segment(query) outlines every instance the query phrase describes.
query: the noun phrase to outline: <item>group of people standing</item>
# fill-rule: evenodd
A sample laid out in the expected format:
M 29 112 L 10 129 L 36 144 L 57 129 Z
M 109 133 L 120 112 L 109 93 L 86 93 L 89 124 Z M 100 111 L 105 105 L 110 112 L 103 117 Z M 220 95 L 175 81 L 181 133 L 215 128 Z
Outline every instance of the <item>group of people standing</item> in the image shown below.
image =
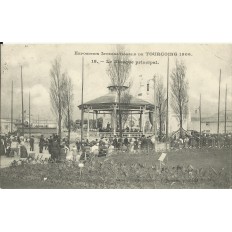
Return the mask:
M 1 140 L 0 155 L 5 155 L 9 157 L 13 157 L 18 155 L 22 158 L 24 158 L 28 157 L 28 150 L 31 152 L 35 152 L 35 140 L 37 140 L 33 135 L 28 138 L 27 138 L 23 136 L 7 135 L 3 135 L 5 136 L 1 136 Z M 50 136 L 50 138 L 45 138 L 42 134 L 39 139 L 38 147 L 39 149 L 39 153 L 43 153 L 44 149 L 49 151 L 49 152 L 52 156 L 52 158 L 57 156 L 58 158 L 57 152 L 60 153 L 59 148 L 63 146 L 60 146 L 60 141 L 57 135 Z M 26 148 L 29 147 L 28 149 Z
M 147 137 L 143 135 L 137 138 L 136 137 L 132 138 L 126 136 L 122 138 L 118 136 L 103 137 L 99 139 L 93 139 L 91 142 L 87 139 L 80 140 L 78 138 L 73 146 L 72 144 L 72 149 L 67 138 L 60 139 L 58 135 L 54 134 L 48 138 L 45 138 L 42 134 L 39 138 L 38 145 L 39 153 L 43 153 L 44 149 L 51 155 L 50 160 L 58 160 L 65 159 L 68 151 L 73 152 L 74 156 L 79 155 L 86 158 L 90 153 L 93 153 L 100 156 L 109 154 L 113 151 L 120 151 L 130 153 L 136 153 L 141 150 L 146 153 L 151 152 L 155 150 L 155 141 L 154 136 Z M 216 136 L 218 135 L 208 135 L 204 134 L 200 138 L 196 136 L 186 136 L 183 138 L 177 138 L 173 137 L 170 141 L 170 147 L 177 148 L 212 147 L 232 147 L 232 136 L 231 134 Z M 35 149 L 35 137 L 31 136 L 30 138 L 26 139 L 22 136 L 4 135 L 6 136 L 1 136 L 1 148 L 0 155 L 5 155 L 11 157 L 15 156 L 20 154 L 20 157 L 27 157 L 28 154 L 25 143 L 29 143 L 29 150 L 34 153 Z
M 27 149 L 26 149 L 24 137 L 22 136 L 5 135 L 1 137 L 0 155 L 5 155 L 9 157 L 15 157 L 13 156 L 18 155 L 22 158 L 26 158 L 28 155 Z
M 155 145 L 154 140 L 151 135 L 147 137 L 144 135 L 140 136 L 142 137 L 136 138 L 138 137 L 132 138 L 128 138 L 126 135 L 125 138 L 122 138 L 115 136 L 112 141 L 112 145 L 113 145 L 115 149 L 125 151 L 137 152 L 139 150 L 153 150 L 155 149 Z
M 89 142 L 87 138 L 87 140 L 81 140 L 83 141 L 77 140 L 76 143 L 76 147 L 78 152 L 85 149 L 85 147 L 96 148 L 97 146 L 99 153 L 99 155 L 102 155 L 102 153 L 107 153 L 107 152 L 112 150 L 116 151 L 129 152 L 135 153 L 141 150 L 151 151 L 155 149 L 155 145 L 153 137 L 145 137 L 145 135 L 142 136 L 138 138 L 136 137 L 130 138 L 126 136 L 123 138 L 118 137 L 120 136 L 108 137 L 103 137 L 100 139 L 96 139 Z
M 173 137 L 170 142 L 171 147 L 176 148 L 212 148 L 219 147 L 217 148 L 227 147 L 231 147 L 232 143 L 232 135 L 230 134 L 218 134 L 220 135 L 214 134 L 203 134 L 202 136 L 196 135 L 185 136 L 182 138 L 177 138 Z
M 59 136 L 55 134 L 54 134 L 48 138 L 44 138 L 44 137 L 42 134 L 39 140 L 39 153 L 43 153 L 43 149 L 48 150 L 48 152 L 51 156 L 50 159 L 53 160 L 60 160 L 61 158 L 66 156 L 67 150 L 69 150 L 69 143 L 67 139 L 65 138 L 64 137 L 62 141 Z

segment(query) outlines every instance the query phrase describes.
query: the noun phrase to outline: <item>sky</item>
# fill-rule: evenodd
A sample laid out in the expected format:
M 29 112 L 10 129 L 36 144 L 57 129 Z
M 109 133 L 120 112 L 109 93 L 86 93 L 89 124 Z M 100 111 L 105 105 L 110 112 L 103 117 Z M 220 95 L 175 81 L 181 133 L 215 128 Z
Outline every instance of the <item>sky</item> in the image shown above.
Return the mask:
M 74 119 L 80 118 L 80 113 L 77 106 L 81 104 L 82 55 L 75 55 L 75 50 L 79 53 L 107 53 L 115 51 L 115 45 L 107 44 L 43 44 L 39 45 L 25 44 L 4 44 L 2 47 L 2 118 L 6 118 L 10 117 L 11 92 L 11 86 L 12 80 L 14 87 L 14 118 L 19 118 L 21 111 L 21 100 L 20 67 L 22 64 L 22 69 L 24 92 L 24 107 L 28 114 L 28 102 L 29 90 L 31 95 L 31 110 L 32 118 L 36 119 L 38 116 L 42 119 L 55 120 L 55 116 L 52 114 L 49 94 L 51 65 L 55 58 L 60 57 L 62 64 L 62 70 L 67 71 L 72 79 L 74 87 Z M 199 96 L 202 95 L 202 112 L 203 116 L 209 116 L 217 112 L 219 72 L 221 68 L 221 110 L 224 110 L 225 94 L 225 86 L 227 83 L 228 89 L 228 109 L 231 109 L 232 97 L 231 93 L 232 81 L 232 45 L 214 44 L 140 44 L 136 45 L 130 44 L 125 46 L 126 52 L 136 53 L 136 56 L 131 56 L 131 61 L 157 61 L 158 64 L 140 64 L 138 65 L 132 64 L 130 75 L 130 79 L 133 83 L 131 89 L 131 93 L 136 96 L 139 91 L 139 87 L 141 82 L 145 83 L 155 75 L 163 76 L 164 86 L 166 85 L 167 67 L 167 56 L 146 56 L 147 52 L 165 52 L 178 53 L 178 56 L 170 56 L 170 61 L 169 65 L 170 73 L 174 67 L 176 59 L 183 61 L 187 67 L 186 74 L 189 84 L 189 103 L 192 114 L 199 105 Z M 107 87 L 110 83 L 110 79 L 106 72 L 107 66 L 106 60 L 113 57 L 109 55 L 84 55 L 84 102 L 91 100 L 107 93 Z M 182 53 L 190 53 L 192 56 L 179 56 L 180 51 Z M 97 60 L 99 63 L 92 63 L 92 60 Z M 138 54 L 144 54 L 140 57 Z

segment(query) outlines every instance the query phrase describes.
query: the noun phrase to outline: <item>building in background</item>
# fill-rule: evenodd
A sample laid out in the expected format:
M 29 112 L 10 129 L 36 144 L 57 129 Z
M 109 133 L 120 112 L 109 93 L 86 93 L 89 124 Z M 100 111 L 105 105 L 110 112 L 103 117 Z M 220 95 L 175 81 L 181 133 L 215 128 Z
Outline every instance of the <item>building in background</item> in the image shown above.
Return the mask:
M 218 114 L 216 113 L 211 116 L 207 117 L 202 117 L 201 123 L 201 127 L 202 133 L 213 134 L 217 134 L 218 118 Z M 232 133 L 232 111 L 230 110 L 227 111 L 226 126 L 226 133 Z M 199 117 L 193 116 L 195 117 L 192 117 L 190 129 L 193 130 L 198 131 L 199 133 L 200 127 L 200 122 Z M 225 133 L 225 112 L 223 111 L 220 112 L 219 129 L 219 133 Z
M 144 78 L 140 75 L 141 80 L 140 82 L 140 86 L 138 94 L 138 97 L 151 103 L 152 104 L 154 104 L 154 86 L 152 82 L 150 82 L 150 86 L 148 90 L 147 88 L 148 78 Z M 177 116 L 172 109 L 171 105 L 170 104 L 170 98 L 171 94 L 169 92 L 169 126 L 168 131 L 169 135 L 173 134 L 174 132 L 178 131 L 179 127 L 179 124 Z M 184 121 L 183 119 L 183 128 L 186 132 L 187 131 L 190 129 L 191 121 L 191 114 L 189 109 L 187 117 Z M 165 119 L 163 125 L 161 129 L 163 134 L 166 134 L 166 121 Z M 157 128 L 159 131 L 159 126 L 158 119 L 157 120 Z M 147 116 L 146 121 L 149 122 L 149 118 Z M 165 84 L 164 87 L 166 88 Z
M 9 118 L 5 118 L 1 119 L 1 134 L 9 134 L 7 133 L 11 132 L 11 119 Z M 14 131 L 18 130 L 17 129 L 14 123 L 15 121 L 14 119 L 12 127 L 13 132 Z
M 29 136 L 29 134 L 36 136 L 44 135 L 46 136 L 50 136 L 53 134 L 57 134 L 57 122 L 53 120 L 42 119 L 36 118 L 38 119 L 31 119 L 30 128 L 29 125 L 29 120 L 26 116 L 25 118 L 24 125 L 24 134 L 25 136 Z M 22 124 L 20 119 L 19 119 L 17 120 L 16 120 L 14 124 L 15 124 L 16 132 L 20 134 L 22 134 Z

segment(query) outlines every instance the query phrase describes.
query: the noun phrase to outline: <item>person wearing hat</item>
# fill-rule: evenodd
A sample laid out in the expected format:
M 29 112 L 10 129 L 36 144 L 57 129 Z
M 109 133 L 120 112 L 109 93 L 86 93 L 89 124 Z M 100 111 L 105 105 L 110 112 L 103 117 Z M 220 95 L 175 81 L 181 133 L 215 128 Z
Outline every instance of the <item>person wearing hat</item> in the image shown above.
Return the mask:
M 29 142 L 30 144 L 30 151 L 34 151 L 34 137 L 33 134 L 30 138 Z
M 28 157 L 28 153 L 23 140 L 22 142 L 21 140 L 20 149 L 20 157 L 23 158 L 27 158 Z
M 41 135 L 39 143 L 39 153 L 43 153 L 44 142 L 45 142 L 43 135 Z
M 1 136 L 0 141 L 0 155 L 5 155 L 5 149 L 4 140 Z
M 114 148 L 117 149 L 118 145 L 117 137 L 115 136 L 114 135 L 113 144 Z
M 127 135 L 126 136 L 124 140 L 124 144 L 126 147 L 127 148 L 128 148 L 129 142 Z M 126 150 L 127 150 L 127 149 L 126 148 Z
M 15 153 L 17 156 L 19 153 L 19 144 L 17 138 L 18 137 L 14 137 L 11 143 L 10 155 L 8 156 L 13 157 L 14 157 Z

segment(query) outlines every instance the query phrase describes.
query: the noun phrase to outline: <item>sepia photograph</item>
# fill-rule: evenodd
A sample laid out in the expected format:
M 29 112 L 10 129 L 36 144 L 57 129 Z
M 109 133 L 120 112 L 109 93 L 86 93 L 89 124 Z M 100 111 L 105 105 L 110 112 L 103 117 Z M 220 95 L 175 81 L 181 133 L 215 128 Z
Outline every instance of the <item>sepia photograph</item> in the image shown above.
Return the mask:
M 232 188 L 232 89 L 232 44 L 6 44 L 1 45 L 1 148 L 0 152 L 1 178 L 0 187 L 4 189 L 228 189 Z
M 1 0 L 0 55 L 0 204 L 1 231 L 33 232 L 50 231 L 106 232 L 131 231 L 135 232 L 159 230 L 166 232 L 228 231 L 231 227 L 232 151 L 232 62 L 231 3 L 226 0 L 215 1 L 153 0 L 136 1 L 76 0 L 57 1 Z

